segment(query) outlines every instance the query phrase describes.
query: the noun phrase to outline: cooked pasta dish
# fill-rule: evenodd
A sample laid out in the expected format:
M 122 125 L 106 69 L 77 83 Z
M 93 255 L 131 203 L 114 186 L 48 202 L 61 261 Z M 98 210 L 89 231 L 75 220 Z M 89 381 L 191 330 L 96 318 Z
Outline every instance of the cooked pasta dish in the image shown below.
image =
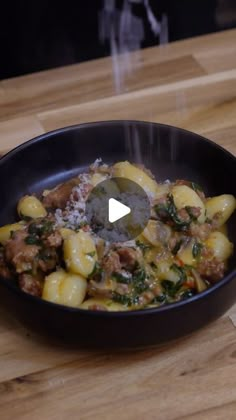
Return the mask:
M 142 166 L 125 161 L 108 165 L 97 159 L 87 171 L 49 190 L 45 190 L 39 195 L 25 195 L 18 202 L 17 209 L 19 220 L 0 228 L 0 276 L 17 285 L 22 291 L 54 303 L 88 310 L 123 311 L 156 307 L 187 299 L 205 290 L 223 278 L 227 269 L 227 262 L 233 251 L 233 246 L 228 237 L 226 223 L 235 209 L 236 203 L 234 196 L 227 194 L 211 197 L 206 197 L 202 188 L 191 180 L 182 180 L 158 182 L 149 170 Z M 109 242 L 99 237 L 88 222 L 85 211 L 86 201 L 91 190 L 102 181 L 110 179 L 111 184 L 114 177 L 121 177 L 134 181 L 144 189 L 150 201 L 151 211 L 147 225 L 139 236 L 126 242 Z

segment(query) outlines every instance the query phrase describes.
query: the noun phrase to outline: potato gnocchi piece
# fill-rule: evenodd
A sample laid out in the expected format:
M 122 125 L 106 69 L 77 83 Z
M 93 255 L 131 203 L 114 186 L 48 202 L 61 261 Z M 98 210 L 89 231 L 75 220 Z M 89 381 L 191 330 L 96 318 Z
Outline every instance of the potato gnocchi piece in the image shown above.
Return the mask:
M 88 276 L 93 270 L 95 263 L 97 260 L 97 253 L 96 248 L 91 236 L 88 232 L 80 231 L 68 237 L 64 240 L 64 258 L 68 271 L 73 273 L 80 274 L 87 279 Z
M 38 218 L 45 217 L 47 214 L 46 210 L 41 202 L 34 196 L 30 196 L 26 195 L 19 200 L 17 208 L 18 213 L 20 217 L 25 216 L 25 217 Z
M 78 307 L 83 301 L 86 295 L 87 283 L 86 279 L 85 279 L 79 275 L 68 273 L 63 270 L 59 270 L 61 271 L 54 272 L 45 278 L 45 280 L 42 297 L 44 299 L 51 302 L 72 307 Z
M 59 231 L 61 235 L 64 240 L 68 238 L 70 236 L 76 233 L 71 229 L 67 228 L 62 228 L 60 229 L 59 230 Z
M 110 311 L 124 311 L 129 309 L 127 307 L 123 305 L 118 303 L 111 300 L 103 299 L 90 298 L 86 300 L 79 306 L 82 309 L 90 309 L 90 306 L 92 309 L 97 306 L 98 308 L 102 310 L 103 306 L 105 310 Z
M 215 231 L 210 234 L 208 238 L 205 242 L 205 245 L 210 248 L 213 252 L 214 257 L 215 257 L 222 261 L 226 261 L 232 254 L 233 250 L 233 245 L 226 236 L 222 233 L 218 231 Z
M 188 242 L 188 243 L 185 247 L 181 248 L 177 254 L 177 255 L 184 264 L 194 266 L 192 267 L 196 266 L 196 259 L 193 255 L 193 248 L 195 244 L 195 240 L 193 238 L 192 240 Z
M 10 239 L 11 233 L 15 231 L 24 229 L 25 225 L 23 222 L 19 222 L 19 223 L 10 224 L 0 227 L 0 243 L 4 245 L 7 241 L 8 240 Z
M 142 234 L 143 234 L 144 238 L 148 241 L 154 246 L 163 246 L 163 244 L 167 244 L 169 239 L 170 239 L 171 233 L 171 228 L 168 226 L 158 221 L 154 220 L 149 220 L 148 224 L 147 225 Z
M 217 219 L 218 225 L 219 227 L 225 224 L 234 211 L 236 207 L 236 200 L 234 196 L 232 195 L 227 194 L 223 194 L 223 195 L 213 197 L 207 200 L 206 205 L 206 214 L 209 219 L 213 219 L 215 215 L 219 215 L 219 218 Z
M 178 210 L 182 209 L 186 206 L 194 207 L 198 207 L 201 209 L 201 213 L 197 220 L 201 223 L 204 223 L 205 219 L 205 207 L 203 202 L 195 191 L 189 187 L 185 185 L 177 185 L 172 188 L 172 193 L 175 205 Z
M 148 193 L 148 192 L 155 196 L 157 195 L 159 191 L 157 182 L 151 178 L 141 169 L 131 164 L 127 161 L 123 161 L 123 162 L 116 163 L 113 167 L 113 176 L 116 177 L 120 177 L 125 178 L 137 183 L 139 185 Z
M 177 272 L 172 269 L 171 268 L 171 264 L 172 266 L 173 262 L 161 261 L 158 265 L 158 269 L 157 273 L 159 281 L 160 280 L 169 280 L 175 282 L 173 283 L 177 283 L 179 279 L 179 276 Z

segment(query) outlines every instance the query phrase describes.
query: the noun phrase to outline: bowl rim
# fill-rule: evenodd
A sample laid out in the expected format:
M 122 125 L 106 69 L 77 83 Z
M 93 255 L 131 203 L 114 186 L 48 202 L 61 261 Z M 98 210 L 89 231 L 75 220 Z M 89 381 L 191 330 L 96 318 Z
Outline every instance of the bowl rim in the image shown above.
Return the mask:
M 97 311 L 86 309 L 67 306 L 51 302 L 25 292 L 18 287 L 0 276 L 0 282 L 12 292 L 18 295 L 19 297 L 32 303 L 48 306 L 64 312 L 83 314 L 88 314 L 89 316 L 117 318 L 140 316 L 147 316 L 177 309 L 184 307 L 187 305 L 203 299 L 222 288 L 236 277 L 236 268 L 231 271 L 219 281 L 209 288 L 189 298 L 180 301 L 162 305 L 163 306 L 149 308 L 120 311 L 111 311 L 101 310 Z M 228 156 L 229 158 L 234 159 L 236 165 L 236 157 L 230 152 L 220 145 L 209 139 L 201 135 L 182 128 L 162 123 L 138 120 L 121 119 L 123 120 L 108 120 L 80 123 L 59 128 L 42 134 L 26 141 L 9 151 L 0 158 L 0 166 L 6 161 L 19 152 L 36 143 L 45 141 L 55 135 L 89 127 L 119 124 L 134 124 L 160 127 L 164 127 L 168 129 L 173 129 L 200 138 L 200 140 L 219 150 Z

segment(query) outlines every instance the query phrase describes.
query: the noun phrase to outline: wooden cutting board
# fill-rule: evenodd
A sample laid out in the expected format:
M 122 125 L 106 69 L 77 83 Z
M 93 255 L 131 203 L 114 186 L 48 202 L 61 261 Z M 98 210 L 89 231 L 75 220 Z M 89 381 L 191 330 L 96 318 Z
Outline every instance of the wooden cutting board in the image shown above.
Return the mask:
M 218 321 L 188 337 L 169 344 L 146 349 L 126 350 L 119 352 L 91 351 L 69 348 L 39 337 L 23 328 L 0 308 L 0 415 L 3 420 L 22 419 L 26 420 L 43 419 L 92 419 L 99 420 L 122 419 L 135 420 L 150 419 L 172 420 L 183 419 L 206 420 L 236 418 L 236 305 Z M 165 46 L 150 48 L 134 54 L 131 58 L 132 74 L 124 73 L 124 61 L 120 58 L 118 70 L 123 76 L 120 90 L 116 91 L 113 76 L 112 60 L 107 58 L 2 81 L 0 83 L 0 152 L 4 153 L 24 141 L 55 128 L 81 122 L 110 119 L 140 119 L 171 124 L 200 133 L 222 145 L 236 155 L 236 29 L 215 34 L 173 43 Z

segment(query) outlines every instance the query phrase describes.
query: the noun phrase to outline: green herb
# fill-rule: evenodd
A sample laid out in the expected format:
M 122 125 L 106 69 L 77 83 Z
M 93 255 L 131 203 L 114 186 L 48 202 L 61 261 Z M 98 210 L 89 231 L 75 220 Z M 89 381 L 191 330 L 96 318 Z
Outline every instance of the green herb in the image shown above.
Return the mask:
M 191 182 L 191 188 L 196 192 L 200 191 L 201 193 L 203 190 L 201 186 L 200 186 L 196 183 L 195 182 Z
M 129 284 L 132 282 L 132 276 L 128 277 L 122 274 L 123 273 L 113 272 L 111 276 L 112 278 L 113 279 L 120 283 Z
M 176 264 L 172 264 L 170 268 L 171 269 L 177 273 L 179 277 L 179 282 L 180 280 L 181 284 L 185 282 L 187 279 L 186 271 L 186 267 L 181 267 Z
M 46 220 L 42 222 L 41 233 L 42 234 L 49 234 L 53 232 L 53 222 L 48 220 Z
M 24 240 L 27 245 L 38 245 L 38 246 L 42 245 L 41 241 L 35 236 L 34 235 L 30 235 L 26 237 L 25 240 Z
M 146 244 L 137 240 L 136 243 L 136 244 L 142 251 L 144 255 L 146 251 L 151 249 L 152 247 L 152 245 Z
M 86 253 L 87 256 L 94 257 L 96 253 L 97 252 L 94 251 Z
M 148 289 L 148 284 L 145 282 L 146 278 L 146 273 L 144 268 L 141 267 L 135 271 L 133 275 L 133 285 L 135 293 L 139 294 L 143 292 Z
M 115 302 L 120 303 L 127 306 L 131 306 L 139 303 L 139 298 L 138 296 L 126 295 L 121 295 L 115 292 L 113 292 L 112 298 Z
M 200 257 L 203 246 L 204 245 L 198 242 L 195 242 L 192 248 L 192 254 L 194 258 L 198 258 Z
M 173 255 L 176 255 L 180 249 L 181 246 L 183 242 L 183 240 L 179 240 L 176 244 L 174 248 L 172 250 Z
M 182 282 L 180 280 L 176 283 L 173 282 L 169 280 L 162 280 L 161 284 L 163 289 L 170 297 L 175 297 L 176 293 L 178 292 L 182 285 Z
M 189 227 L 191 220 L 185 221 L 181 219 L 178 215 L 178 211 L 176 207 L 174 201 L 173 196 L 172 194 L 168 194 L 166 204 L 160 204 L 155 206 L 154 208 L 158 216 L 165 219 L 167 221 L 169 221 L 174 224 L 175 229 L 178 230 L 185 230 Z
M 30 234 L 35 235 L 41 236 L 44 234 L 48 234 L 52 233 L 53 229 L 53 222 L 48 220 L 45 220 L 38 224 L 36 223 L 31 223 L 29 226 L 28 230 Z
M 92 278 L 98 275 L 102 275 L 101 274 L 103 270 L 100 264 L 96 261 L 94 265 L 94 267 L 92 271 L 89 275 L 88 278 Z

